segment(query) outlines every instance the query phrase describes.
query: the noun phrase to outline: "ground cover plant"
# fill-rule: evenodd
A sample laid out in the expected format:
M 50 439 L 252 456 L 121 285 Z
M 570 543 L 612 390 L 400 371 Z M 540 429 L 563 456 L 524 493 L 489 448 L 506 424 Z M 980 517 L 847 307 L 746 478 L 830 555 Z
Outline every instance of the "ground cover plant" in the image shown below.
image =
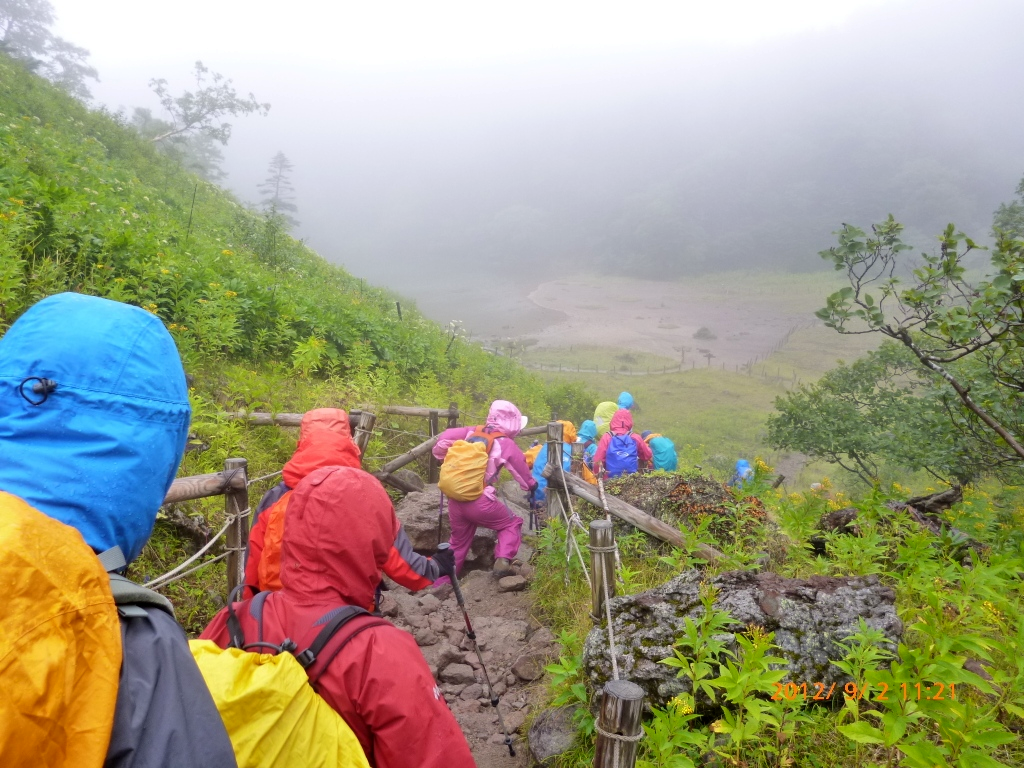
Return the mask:
M 838 696 L 818 702 L 779 669 L 772 635 L 756 626 L 736 626 L 731 616 L 715 607 L 712 588 L 702 592 L 703 607 L 678 638 L 672 655 L 664 661 L 715 707 L 698 706 L 693 694 L 682 694 L 646 715 L 639 766 L 683 768 L 700 765 L 763 766 L 1015 766 L 1024 762 L 1019 733 L 1024 726 L 1024 545 L 1022 496 L 1017 488 L 1001 485 L 997 493 L 973 488 L 941 517 L 946 528 L 968 532 L 977 546 L 965 549 L 962 537 L 932 534 L 889 502 L 911 495 L 903 486 L 878 489 L 854 501 L 827 488 L 799 495 L 770 488 L 771 470 L 760 461 L 753 486 L 719 504 L 718 514 L 678 520 L 690 545 L 699 541 L 722 549 L 728 558 L 711 567 L 625 526 L 616 526 L 623 566 L 619 594 L 641 592 L 688 568 L 701 567 L 706 578 L 724 570 L 766 568 L 787 577 L 875 575 L 895 590 L 897 610 L 905 628 L 899 647 L 889 652 L 876 631 L 863 624 L 843 640 L 835 664 L 849 680 Z M 592 759 L 592 696 L 581 667 L 582 641 L 591 626 L 588 589 L 575 559 L 565 560 L 565 526 L 555 524 L 543 533 L 535 592 L 540 613 L 559 633 L 563 657 L 549 668 L 552 700 L 560 704 L 577 704 L 580 732 L 576 747 L 561 757 L 561 765 L 589 765 Z M 818 526 L 824 513 L 851 507 L 858 513 L 856 533 L 822 533 Z M 649 496 L 663 497 L 663 486 L 694 483 L 691 467 L 687 476 L 635 478 L 618 487 L 636 498 L 645 482 L 662 488 Z M 731 514 L 741 521 L 732 540 L 712 528 L 711 518 L 728 519 Z M 576 501 L 575 508 L 585 520 L 601 513 Z M 763 508 L 763 521 L 746 511 Z

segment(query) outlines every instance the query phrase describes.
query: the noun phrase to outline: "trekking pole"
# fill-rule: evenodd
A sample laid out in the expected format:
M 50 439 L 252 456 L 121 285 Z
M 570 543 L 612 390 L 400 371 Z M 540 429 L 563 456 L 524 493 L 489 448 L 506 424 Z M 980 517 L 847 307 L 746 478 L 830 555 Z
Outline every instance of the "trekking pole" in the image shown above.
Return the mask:
M 444 493 L 440 492 L 439 504 L 438 527 L 438 548 L 440 548 L 441 543 L 443 518 L 444 500 Z
M 499 698 L 495 693 L 486 668 L 466 606 L 457 576 L 454 567 L 448 575 L 450 578 L 457 603 L 463 615 L 466 627 L 466 636 L 473 642 L 473 646 L 479 661 L 488 689 L 488 694 L 491 705 L 496 711 L 501 729 L 504 734 L 504 743 L 508 748 L 510 757 L 515 757 L 516 753 L 513 745 L 513 741 L 508 731 L 499 707 Z M 444 542 L 439 545 L 438 549 L 442 550 L 450 548 L 450 543 Z
M 600 472 L 597 476 L 599 492 L 600 497 L 607 521 L 612 522 L 611 516 L 604 488 L 602 474 Z M 615 546 L 614 553 L 616 569 L 616 574 L 621 583 L 624 583 L 621 573 L 621 558 L 616 544 Z

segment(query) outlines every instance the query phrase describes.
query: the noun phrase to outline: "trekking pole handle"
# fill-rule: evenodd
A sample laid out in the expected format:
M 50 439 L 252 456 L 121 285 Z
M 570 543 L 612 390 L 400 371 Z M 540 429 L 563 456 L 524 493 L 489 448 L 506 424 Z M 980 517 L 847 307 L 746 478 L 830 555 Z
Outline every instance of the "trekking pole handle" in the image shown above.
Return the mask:
M 452 572 L 448 573 L 456 598 L 458 604 L 461 608 L 465 609 L 465 602 L 458 579 L 453 568 Z M 437 547 L 438 551 L 450 549 L 450 542 L 442 542 Z

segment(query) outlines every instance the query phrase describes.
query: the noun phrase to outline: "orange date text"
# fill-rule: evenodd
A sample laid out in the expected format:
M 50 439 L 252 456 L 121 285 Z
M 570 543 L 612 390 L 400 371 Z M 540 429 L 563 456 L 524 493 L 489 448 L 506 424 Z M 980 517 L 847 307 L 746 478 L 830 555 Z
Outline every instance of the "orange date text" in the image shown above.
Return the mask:
M 817 682 L 812 683 L 802 682 L 773 683 L 774 690 L 772 700 L 795 700 L 828 701 L 841 692 L 846 699 L 858 701 L 864 699 L 883 702 L 892 699 L 921 701 L 922 700 L 956 700 L 956 683 L 947 684 L 936 682 L 901 683 L 893 686 L 883 682 L 874 684 L 866 683 L 862 685 L 852 681 L 840 687 L 835 683 L 828 684 Z

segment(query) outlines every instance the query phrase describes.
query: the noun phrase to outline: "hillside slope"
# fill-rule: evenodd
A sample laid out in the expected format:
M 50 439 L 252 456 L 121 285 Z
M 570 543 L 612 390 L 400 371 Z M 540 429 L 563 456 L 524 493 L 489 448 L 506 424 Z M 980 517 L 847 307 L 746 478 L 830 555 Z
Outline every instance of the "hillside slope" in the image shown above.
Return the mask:
M 181 475 L 220 470 L 226 456 L 248 457 L 251 477 L 277 470 L 294 447 L 294 435 L 278 428 L 250 428 L 222 416 L 225 411 L 246 408 L 289 412 L 327 405 L 351 408 L 403 403 L 446 408 L 453 400 L 472 418 L 486 412 L 486 404 L 497 396 L 514 401 L 537 422 L 550 414 L 541 380 L 508 360 L 498 359 L 427 319 L 394 294 L 368 286 L 287 235 L 279 225 L 238 204 L 228 193 L 181 170 L 133 132 L 119 116 L 91 110 L 0 54 L 0 333 L 40 297 L 67 290 L 99 295 L 141 306 L 161 318 L 174 337 L 193 382 L 193 444 L 204 449 L 187 453 Z M 385 420 L 367 452 L 371 465 L 385 454 L 400 453 L 419 440 L 425 426 Z M 187 546 L 170 531 L 159 529 L 137 575 L 154 574 L 179 561 Z M 224 512 L 222 501 L 189 506 L 188 513 L 211 518 Z M 208 609 L 196 605 L 193 628 L 205 617 Z M 215 573 L 206 583 L 224 588 Z

